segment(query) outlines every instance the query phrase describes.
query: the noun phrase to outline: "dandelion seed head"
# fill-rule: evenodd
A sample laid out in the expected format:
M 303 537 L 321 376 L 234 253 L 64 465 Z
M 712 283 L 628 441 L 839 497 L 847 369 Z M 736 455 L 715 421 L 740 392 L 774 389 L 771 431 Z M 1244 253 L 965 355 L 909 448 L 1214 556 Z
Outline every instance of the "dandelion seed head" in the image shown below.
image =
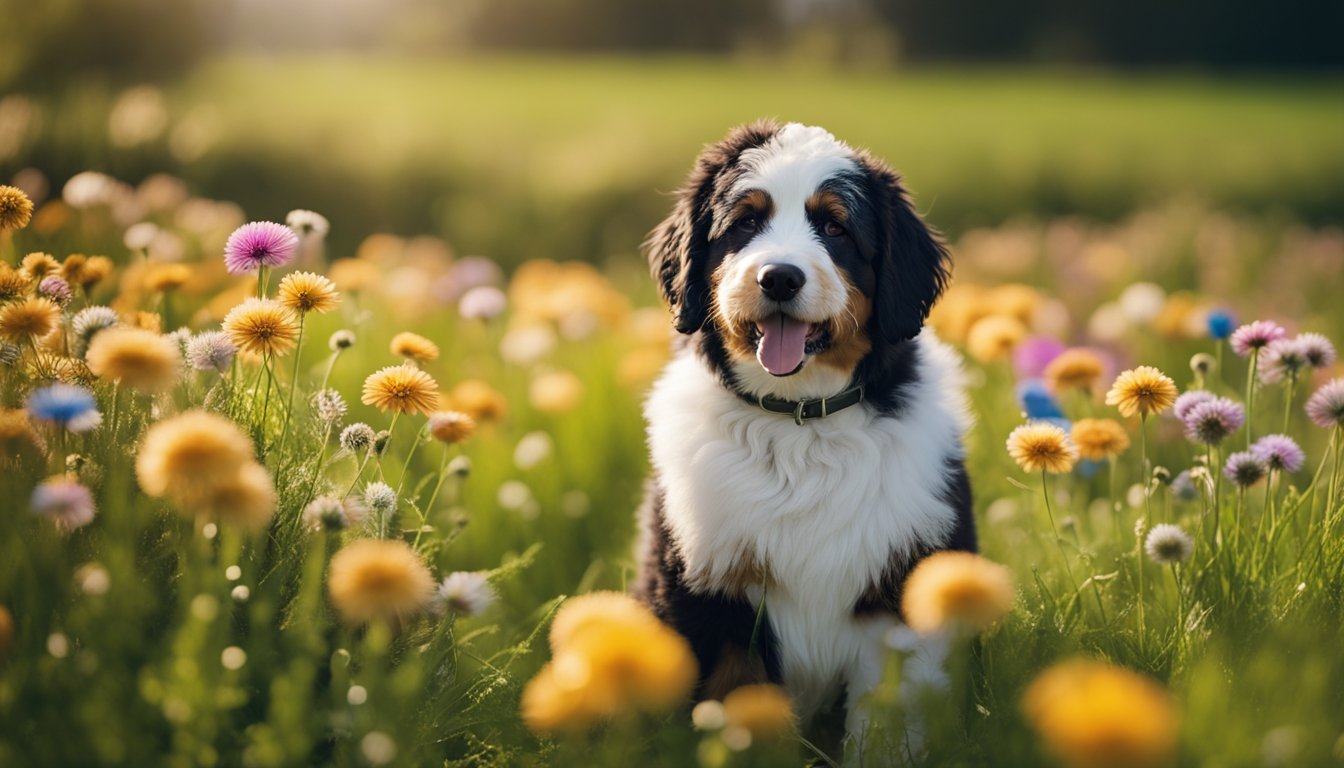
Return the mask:
M 190 366 L 196 371 L 212 371 L 222 374 L 230 368 L 236 354 L 237 349 L 227 333 L 219 330 L 203 331 L 189 339 L 186 345 L 186 358 Z
M 395 490 L 385 483 L 381 482 L 373 482 L 366 485 L 363 494 L 363 501 L 372 511 L 380 517 L 386 517 L 396 509 L 398 498 Z
M 304 526 L 311 531 L 339 531 L 354 527 L 364 519 L 359 513 L 363 507 L 348 504 L 341 499 L 331 496 L 320 496 L 306 506 L 301 516 Z
M 1193 551 L 1194 544 L 1192 539 L 1181 527 L 1171 524 L 1157 524 L 1149 532 L 1146 538 L 1144 547 L 1150 559 L 1159 564 L 1175 564 L 1187 561 Z
M 478 616 L 485 612 L 493 603 L 496 597 L 495 593 L 484 573 L 459 571 L 452 573 L 441 582 L 436 592 L 436 600 L 440 607 L 463 616 Z
M 356 343 L 356 337 L 354 333 L 348 330 L 343 329 L 333 332 L 328 341 L 329 348 L 334 352 L 342 351 L 351 347 Z
M 311 400 L 313 409 L 320 422 L 329 425 L 335 425 L 341 422 L 348 410 L 348 406 L 338 391 L 328 388 L 315 393 Z

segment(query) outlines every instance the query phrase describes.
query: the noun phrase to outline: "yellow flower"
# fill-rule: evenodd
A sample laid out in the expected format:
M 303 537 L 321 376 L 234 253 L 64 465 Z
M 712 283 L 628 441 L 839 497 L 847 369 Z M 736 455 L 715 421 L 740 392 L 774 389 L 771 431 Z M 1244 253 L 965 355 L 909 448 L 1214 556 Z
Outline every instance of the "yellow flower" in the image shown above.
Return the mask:
M 88 383 L 94 378 L 85 361 L 78 358 L 69 357 L 49 352 L 43 352 L 38 355 L 38 359 L 35 366 L 36 370 L 45 372 L 47 376 L 56 381 L 67 383 L 84 385 Z
M 1080 348 L 1067 349 L 1055 358 L 1046 366 L 1043 375 L 1049 388 L 1056 393 L 1071 389 L 1091 392 L 1104 370 L 1103 360 L 1092 350 Z
M 462 381 L 440 399 L 440 408 L 446 410 L 458 410 L 471 416 L 477 423 L 502 421 L 507 413 L 507 402 L 502 394 L 483 381 L 470 379 Z
M 557 612 L 552 624 L 549 637 L 553 655 L 558 654 L 578 637 L 594 629 L 616 626 L 627 627 L 634 624 L 656 624 L 657 620 L 642 603 L 626 593 L 611 591 L 596 591 L 568 599 Z
M 455 411 L 436 411 L 429 414 L 428 425 L 429 431 L 433 437 L 447 444 L 454 444 L 464 441 L 473 435 L 476 427 L 474 420 L 467 414 Z
M 45 444 L 34 429 L 26 411 L 22 409 L 9 409 L 0 407 L 0 467 L 7 467 L 38 460 L 45 451 Z
M 1100 461 L 1114 457 L 1126 450 L 1130 444 L 1130 438 L 1122 425 L 1114 420 L 1086 418 L 1074 423 L 1071 430 L 1071 438 L 1077 448 L 1081 458 L 1096 461 Z
M 309 312 L 324 313 L 333 310 L 339 303 L 340 297 L 332 281 L 321 275 L 310 272 L 294 272 L 283 278 L 279 285 L 277 297 L 280 304 L 297 313 L 303 314 Z
M 350 258 L 344 258 L 333 262 L 329 270 L 330 278 L 334 284 L 342 290 L 356 292 L 376 287 L 381 279 L 381 273 L 376 265 L 366 260 Z
M 795 730 L 796 722 L 790 697 L 781 687 L 771 684 L 753 684 L 739 687 L 728 693 L 723 700 L 725 728 L 739 728 L 749 733 L 753 743 L 789 735 Z
M 1177 388 L 1172 380 L 1156 368 L 1148 366 L 1140 366 L 1122 373 L 1116 379 L 1106 397 L 1105 404 L 1116 406 L 1123 417 L 1138 414 L 1145 419 L 1148 415 L 1162 413 L 1174 404 L 1178 394 Z
M 61 313 L 60 307 L 48 299 L 40 297 L 30 297 L 22 301 L 9 303 L 0 308 L 0 337 L 17 342 L 42 338 L 56 329 L 60 321 Z
M 422 370 L 406 365 L 386 367 L 369 375 L 363 385 L 361 402 L 367 405 L 373 405 L 381 411 L 395 411 L 401 413 L 429 413 L 434 409 L 438 400 L 438 386 L 434 379 Z
M 107 256 L 90 256 L 80 270 L 78 283 L 86 291 L 109 276 L 112 272 L 113 264 Z
M 413 360 L 426 361 L 437 359 L 440 353 L 438 346 L 428 339 L 420 335 L 409 332 L 403 332 L 395 335 L 390 342 L 390 350 L 393 354 Z
M 1013 349 L 1027 334 L 1027 328 L 1019 319 L 1005 315 L 992 315 L 976 321 L 967 334 L 967 350 L 972 357 L 983 363 L 988 363 L 1006 359 L 1011 353 Z
M 250 461 L 241 466 L 230 476 L 207 488 L 195 499 L 178 501 L 182 511 L 226 525 L 234 525 L 250 531 L 260 531 L 269 523 L 276 509 L 277 496 L 270 473 L 258 463 Z
M 164 292 L 178 288 L 184 284 L 191 278 L 192 272 L 186 264 L 171 263 L 169 264 L 158 264 L 151 267 L 145 277 L 145 285 L 151 292 Z
M 21 229 L 27 225 L 31 219 L 33 208 L 33 203 L 23 191 L 15 187 L 0 184 L 0 231 Z
M 1058 664 L 1039 675 L 1025 690 L 1021 704 L 1023 713 L 1051 751 L 1065 764 L 1074 768 L 1146 768 L 1167 765 L 1174 759 L 1177 742 L 1178 715 L 1170 694 L 1161 686 L 1148 678 L 1123 668 L 1097 661 L 1077 659 Z
M 520 704 L 520 714 L 529 728 L 538 733 L 552 733 L 566 731 L 581 731 L 597 723 L 609 712 L 616 711 L 615 691 L 597 689 L 587 684 L 586 668 L 575 670 L 563 668 L 557 671 L 556 664 L 545 664 L 538 673 L 524 688 Z
M 1070 472 L 1078 458 L 1077 451 L 1070 443 L 1063 429 L 1055 425 L 1043 422 L 1033 422 L 1016 427 L 1007 439 L 1007 450 L 1016 463 L 1026 472 L 1038 472 L 1045 471 L 1057 474 Z
M 222 416 L 202 410 L 192 410 L 153 425 L 146 433 L 136 457 L 135 469 L 138 482 L 144 492 L 155 497 L 170 496 L 179 501 L 191 501 L 208 495 L 213 488 L 229 481 L 237 475 L 241 468 L 254 460 L 252 442 L 237 424 Z
M 114 381 L 144 392 L 156 392 L 169 388 L 177 381 L 180 365 L 180 353 L 177 344 L 163 335 L 142 328 L 115 327 L 97 333 L 89 344 L 85 357 L 90 371 L 98 377 Z
M 967 552 L 943 551 L 922 559 L 906 579 L 902 597 L 902 607 L 906 623 L 917 632 L 930 633 L 951 628 L 983 631 L 1011 611 L 1014 595 L 1013 579 L 1007 568 L 978 555 Z
M 163 325 L 162 317 L 159 313 L 137 310 L 129 319 L 129 323 L 131 327 L 147 330 L 157 333 L 161 333 Z
M 529 385 L 529 398 L 532 405 L 538 411 L 549 413 L 560 413 L 572 410 L 579 404 L 583 396 L 583 384 L 576 375 L 568 371 L 556 371 L 538 375 Z
M 13 269 L 6 263 L 0 261 L 0 303 L 12 301 L 25 295 L 28 291 L 31 281 L 21 272 Z
M 430 571 L 412 548 L 401 540 L 358 539 L 336 553 L 329 565 L 328 590 L 332 603 L 344 621 L 350 624 L 360 624 L 375 620 L 396 622 L 412 617 L 425 609 L 433 595 L 435 584 Z
M 32 281 L 36 282 L 48 276 L 60 274 L 61 264 L 50 254 L 39 252 L 34 252 L 25 256 L 20 265 L 22 272 Z
M 73 253 L 66 256 L 61 265 L 60 275 L 72 286 L 81 286 L 84 281 L 84 272 L 89 260 L 86 255 L 79 253 Z
M 275 300 L 250 298 L 229 311 L 223 320 L 222 327 L 237 348 L 258 355 L 269 355 L 282 354 L 295 346 L 299 328 L 291 312 Z

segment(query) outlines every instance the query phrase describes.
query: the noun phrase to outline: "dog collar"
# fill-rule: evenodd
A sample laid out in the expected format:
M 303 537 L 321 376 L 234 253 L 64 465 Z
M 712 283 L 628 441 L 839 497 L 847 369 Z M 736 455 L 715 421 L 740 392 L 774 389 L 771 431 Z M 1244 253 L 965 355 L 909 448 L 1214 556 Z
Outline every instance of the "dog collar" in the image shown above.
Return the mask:
M 831 414 L 861 402 L 863 398 L 863 387 L 858 384 L 833 396 L 815 399 L 802 399 L 795 401 L 780 399 L 762 395 L 756 399 L 759 407 L 768 412 L 792 415 L 796 424 L 800 426 L 806 421 L 823 418 Z

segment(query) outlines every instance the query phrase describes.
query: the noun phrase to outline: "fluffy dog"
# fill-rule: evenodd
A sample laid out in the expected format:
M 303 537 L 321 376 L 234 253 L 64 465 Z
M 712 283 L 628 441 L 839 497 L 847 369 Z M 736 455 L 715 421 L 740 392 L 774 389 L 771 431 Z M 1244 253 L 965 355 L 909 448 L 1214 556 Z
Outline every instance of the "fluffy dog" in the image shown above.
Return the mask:
M 948 250 L 917 214 L 896 173 L 868 153 L 854 150 L 821 128 L 762 122 L 742 127 L 702 152 L 669 217 L 653 231 L 645 246 L 655 279 L 680 335 L 675 355 L 647 399 L 645 411 L 653 471 L 644 505 L 639 592 L 663 620 L 688 638 L 701 667 L 698 696 L 715 699 L 744 682 L 783 683 L 804 719 L 834 702 L 843 690 L 851 734 L 866 726 L 861 699 L 879 682 L 889 644 L 901 635 L 901 591 L 905 577 L 919 559 L 942 549 L 975 550 L 976 542 L 962 438 L 968 425 L 958 358 L 922 326 L 949 277 Z M 923 676 L 939 676 L 935 659 Z

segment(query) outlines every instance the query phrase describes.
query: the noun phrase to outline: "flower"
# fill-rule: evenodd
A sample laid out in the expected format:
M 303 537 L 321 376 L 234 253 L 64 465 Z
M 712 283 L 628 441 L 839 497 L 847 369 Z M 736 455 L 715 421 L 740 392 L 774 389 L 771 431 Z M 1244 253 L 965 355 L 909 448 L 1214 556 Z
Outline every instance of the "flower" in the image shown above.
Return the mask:
M 489 320 L 501 314 L 506 309 L 507 299 L 503 291 L 493 286 L 485 285 L 472 288 L 464 293 L 458 303 L 458 312 L 465 319 Z
M 45 450 L 45 445 L 42 439 L 34 430 L 26 411 L 0 407 L 0 466 L 12 466 L 40 456 Z
M 310 530 L 340 531 L 357 526 L 365 519 L 368 511 L 358 499 L 342 499 L 328 495 L 316 498 L 306 506 L 301 516 L 304 526 Z
M 1070 472 L 1078 457 L 1078 451 L 1069 441 L 1063 429 L 1056 425 L 1042 422 L 1033 422 L 1016 427 L 1007 439 L 1007 450 L 1017 464 L 1026 472 L 1039 472 L 1044 471 L 1057 474 Z
M 1220 341 L 1229 337 L 1233 332 L 1235 325 L 1235 319 L 1230 312 L 1220 309 L 1213 309 L 1206 315 L 1206 325 L 1210 338 Z
M 347 404 L 337 390 L 328 388 L 315 393 L 311 399 L 312 405 L 319 420 L 325 424 L 332 425 L 339 423 L 347 412 Z
M 1301 333 L 1296 338 L 1299 350 L 1305 357 L 1311 367 L 1317 369 L 1328 368 L 1336 362 L 1337 358 L 1336 351 L 1331 341 L 1323 335 L 1318 333 Z
M 541 374 L 535 377 L 529 385 L 529 401 L 536 410 L 546 413 L 561 413 L 569 411 L 578 406 L 583 396 L 583 385 L 578 376 L 569 371 L 560 370 Z
M 1249 451 L 1240 451 L 1227 456 L 1223 470 L 1224 477 L 1241 487 L 1248 487 L 1255 484 L 1266 475 L 1268 468 L 1264 462 Z
M 309 312 L 324 313 L 331 311 L 339 304 L 340 297 L 334 284 L 324 276 L 310 272 L 293 272 L 282 279 L 278 287 L 277 298 L 280 304 L 294 312 L 301 314 Z
M 8 303 L 0 307 L 0 337 L 19 343 L 32 339 L 39 339 L 47 335 L 57 328 L 61 315 L 61 308 L 49 299 L 42 297 L 30 297 L 22 301 Z
M 1261 382 L 1268 384 L 1290 380 L 1295 381 L 1302 370 L 1310 365 L 1303 346 L 1298 339 L 1283 338 L 1271 341 L 1258 358 L 1257 372 Z
M 438 384 L 423 370 L 403 365 L 385 367 L 367 377 L 363 386 L 361 402 L 366 405 L 372 405 L 382 411 L 395 411 L 401 413 L 428 413 L 437 407 Z
M 1217 361 L 1215 357 L 1207 353 L 1197 353 L 1191 357 L 1190 362 L 1191 371 L 1196 375 L 1198 381 L 1202 381 L 1214 371 L 1217 367 Z
M 295 346 L 299 328 L 290 311 L 275 300 L 267 299 L 249 298 L 228 312 L 221 327 L 238 349 L 258 355 L 272 355 L 284 353 Z
M 1193 442 L 1209 445 L 1217 445 L 1242 426 L 1245 420 L 1245 414 L 1240 404 L 1227 398 L 1218 397 L 1198 403 L 1189 409 L 1184 419 L 1186 437 Z
M 34 390 L 27 399 L 27 410 L 36 420 L 52 422 L 72 432 L 82 432 L 97 426 L 101 421 L 93 394 L 83 387 L 62 383 L 56 383 Z
M 297 209 L 289 212 L 286 217 L 286 225 L 301 238 L 313 237 L 319 239 L 324 237 L 329 232 L 330 226 L 329 221 L 322 215 L 309 210 Z
M 107 256 L 90 256 L 83 266 L 77 279 L 73 276 L 67 276 L 72 283 L 77 283 L 86 291 L 107 277 L 113 271 L 113 263 Z
M 1179 499 L 1189 501 L 1198 498 L 1199 492 L 1195 484 L 1190 470 L 1182 470 L 1173 480 L 1171 486 L 1173 494 Z
M 144 392 L 155 392 L 169 388 L 175 383 L 181 361 L 177 345 L 171 340 L 155 332 L 137 328 L 116 327 L 97 333 L 89 344 L 85 357 L 91 372 L 101 378 L 109 379 Z
M 7 230 L 17 230 L 26 227 L 31 219 L 33 208 L 33 203 L 25 193 L 16 187 L 5 185 L 0 185 L 0 231 Z
M 1306 413 L 1312 422 L 1324 430 L 1337 427 L 1344 427 L 1344 379 L 1334 379 L 1320 387 L 1309 399 L 1305 406 Z
M 37 292 L 39 296 L 49 299 L 60 307 L 65 308 L 73 298 L 72 290 L 68 282 L 60 276 L 50 275 L 41 280 L 38 286 Z
M 103 306 L 89 306 L 76 313 L 71 320 L 71 329 L 72 333 L 71 346 L 71 352 L 82 357 L 95 334 L 108 328 L 114 327 L 119 324 L 120 318 L 116 311 L 109 307 Z
M 384 482 L 373 482 L 366 485 L 363 494 L 363 502 L 382 519 L 395 511 L 397 504 L 397 492 Z
M 438 588 L 436 596 L 437 602 L 443 607 L 463 616 L 477 616 L 485 612 L 494 602 L 496 595 L 484 573 L 480 572 L 459 572 L 452 573 L 442 581 Z
M 1169 693 L 1154 681 L 1126 669 L 1098 661 L 1079 659 L 1057 664 L 1039 675 L 1024 691 L 1021 706 L 1025 717 L 1042 738 L 1047 748 L 1068 766 L 1079 768 L 1148 768 L 1169 764 L 1176 754 L 1178 717 L 1176 708 Z
M 412 548 L 399 540 L 358 539 L 338 551 L 331 559 L 328 574 L 328 591 L 332 604 L 346 623 L 356 625 L 376 620 L 399 622 L 414 616 L 424 610 L 433 596 L 435 585 L 430 571 Z
M 1255 350 L 1261 349 L 1269 345 L 1272 341 L 1285 338 L 1288 333 L 1282 327 L 1270 321 L 1256 321 L 1242 326 L 1232 333 L 1230 339 L 1231 348 L 1238 356 L 1247 357 Z
M 1173 405 L 1177 397 L 1177 389 L 1173 381 L 1159 370 L 1149 366 L 1140 366 L 1122 373 L 1116 379 L 1106 397 L 1106 405 L 1116 405 L 1122 416 L 1129 417 L 1139 413 L 1142 417 L 1163 412 Z
M 428 425 L 429 432 L 435 438 L 447 444 L 456 444 L 469 438 L 474 434 L 476 426 L 475 421 L 467 414 L 455 411 L 436 411 L 429 414 Z
M 1130 439 L 1122 424 L 1110 419 L 1097 419 L 1087 418 L 1074 422 L 1070 434 L 1072 441 L 1077 448 L 1081 458 L 1094 461 L 1102 461 L 1118 455 L 1129 447 Z
M 393 354 L 413 360 L 426 361 L 437 359 L 440 353 L 438 346 L 428 339 L 420 335 L 409 332 L 403 332 L 395 335 L 390 342 L 390 350 Z
M 31 280 L 22 272 L 14 269 L 4 262 L 0 262 L 0 303 L 10 302 L 23 296 L 27 293 Z
M 1192 538 L 1181 527 L 1171 524 L 1156 524 L 1149 532 L 1146 538 L 1144 547 L 1150 559 L 1159 564 L 1174 564 L 1184 562 L 1191 556 L 1194 545 Z
M 373 443 L 375 436 L 374 430 L 368 425 L 362 422 L 349 425 L 342 430 L 339 437 L 339 443 L 344 450 L 357 454 L 369 450 Z
M 334 352 L 342 351 L 349 348 L 354 345 L 356 338 L 354 333 L 348 330 L 343 329 L 333 332 L 329 339 L 328 343 L 329 349 Z
M 123 243 L 130 251 L 147 251 L 160 233 L 159 227 L 152 222 L 139 222 L 128 227 L 123 234 Z
M 270 473 L 262 466 L 254 461 L 248 461 L 230 476 L 205 488 L 193 498 L 183 498 L 176 500 L 184 512 L 190 512 L 203 519 L 236 526 L 254 532 L 265 528 L 273 516 L 277 506 L 277 496 Z
M 722 701 L 725 729 L 739 729 L 749 734 L 752 743 L 793 734 L 796 724 L 791 700 L 784 688 L 771 684 L 752 684 L 738 687 L 727 694 Z
M 1300 470 L 1305 462 L 1305 453 L 1290 436 L 1279 434 L 1273 434 L 1260 437 L 1250 448 L 1251 453 L 1266 465 L 1270 470 L 1294 473 Z
M 1217 396 L 1208 390 L 1198 389 L 1182 393 L 1175 401 L 1172 411 L 1176 418 L 1184 422 L 1193 408 L 1199 404 L 1216 400 Z
M 969 354 L 978 361 L 985 363 L 1006 359 L 1010 356 L 1014 348 L 1027 334 L 1027 327 L 1017 318 L 1006 315 L 990 315 L 976 321 L 968 331 L 966 344 Z
M 1017 345 L 1013 352 L 1014 371 L 1019 378 L 1034 378 L 1041 377 L 1046 367 L 1067 348 L 1053 337 L 1037 336 L 1026 339 Z
M 1010 611 L 1015 596 L 1012 576 L 1005 567 L 970 552 L 942 551 L 926 557 L 917 564 L 905 581 L 902 599 L 902 608 L 906 623 L 918 632 L 927 634 L 948 629 L 967 629 L 973 632 L 986 629 Z
M 477 422 L 495 422 L 502 421 L 507 412 L 507 402 L 502 394 L 485 382 L 474 379 L 468 379 L 460 382 L 440 400 L 440 408 L 447 410 L 457 410 L 468 414 Z
M 252 222 L 239 227 L 228 238 L 225 248 L 225 267 L 231 274 L 244 274 L 264 267 L 277 267 L 286 265 L 293 257 L 299 242 L 298 236 L 291 230 L 283 225 L 271 222 Z
M 28 254 L 22 259 L 20 271 L 31 281 L 39 281 L 48 276 L 59 275 L 61 268 L 60 264 L 52 255 L 41 252 L 34 252 Z
M 1104 363 L 1096 352 L 1083 348 L 1067 349 L 1047 365 L 1043 375 L 1046 382 L 1052 391 L 1058 393 L 1071 389 L 1090 393 L 1104 371 Z
M 189 281 L 192 275 L 192 269 L 185 264 L 175 263 L 153 265 L 145 275 L 145 286 L 150 292 L 160 293 L 169 291 L 180 287 Z
M 1029 379 L 1019 382 L 1015 389 L 1015 397 L 1026 418 L 1043 420 L 1064 419 L 1064 414 L 1053 394 L 1043 381 L 1036 379 Z
M 210 488 L 225 482 L 237 474 L 241 467 L 253 461 L 253 443 L 237 424 L 222 416 L 202 410 L 193 410 L 154 424 L 146 432 L 136 456 L 135 471 L 140 487 L 151 496 L 191 500 L 208 493 Z
M 34 514 L 50 519 L 59 528 L 68 531 L 83 527 L 92 521 L 95 515 L 95 504 L 91 493 L 88 488 L 76 481 L 64 476 L 56 476 L 43 481 L 36 486 L 30 500 L 30 508 Z
M 224 331 L 213 330 L 203 332 L 190 338 L 186 345 L 186 358 L 192 368 L 199 371 L 213 371 L 223 374 L 231 365 L 237 350 L 228 335 Z

